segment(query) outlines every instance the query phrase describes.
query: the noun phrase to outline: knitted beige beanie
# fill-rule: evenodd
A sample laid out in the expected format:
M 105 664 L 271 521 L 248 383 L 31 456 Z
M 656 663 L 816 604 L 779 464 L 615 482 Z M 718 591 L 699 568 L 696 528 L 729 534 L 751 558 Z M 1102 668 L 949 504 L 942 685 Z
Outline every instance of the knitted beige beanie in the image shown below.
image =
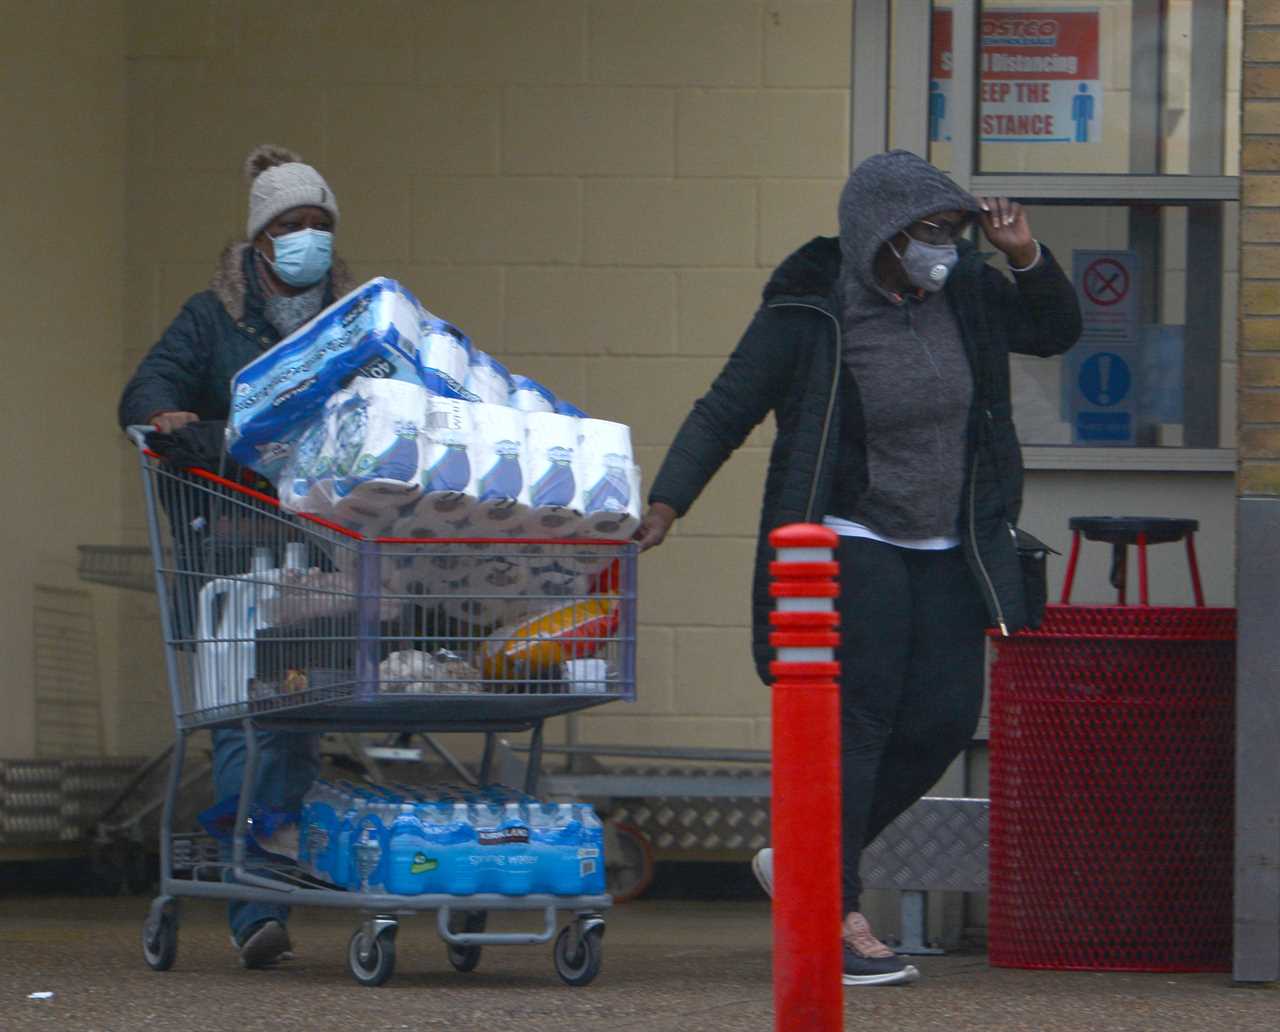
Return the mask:
M 254 148 L 245 159 L 244 173 L 250 184 L 249 209 L 247 223 L 247 237 L 250 241 L 279 214 L 299 206 L 315 206 L 327 211 L 337 224 L 339 212 L 335 196 L 321 175 L 292 151 L 275 145 L 263 144 Z

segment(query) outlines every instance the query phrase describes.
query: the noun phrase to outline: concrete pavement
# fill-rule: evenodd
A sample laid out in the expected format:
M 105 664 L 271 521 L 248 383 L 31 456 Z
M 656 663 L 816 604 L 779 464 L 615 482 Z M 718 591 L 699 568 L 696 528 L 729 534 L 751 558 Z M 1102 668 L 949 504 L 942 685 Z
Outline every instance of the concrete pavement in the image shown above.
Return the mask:
M 234 1032 L 342 1029 L 351 1032 L 414 1029 L 460 1032 L 623 1032 L 769 1032 L 772 1028 L 769 910 L 765 903 L 642 901 L 610 911 L 602 974 L 591 986 L 575 990 L 561 983 L 552 966 L 550 946 L 486 948 L 477 971 L 460 975 L 449 966 L 430 915 L 405 919 L 399 932 L 397 974 L 378 990 L 357 986 L 346 969 L 345 945 L 357 922 L 355 913 L 300 909 L 291 923 L 298 958 L 274 971 L 246 972 L 236 966 L 218 904 L 185 902 L 176 965 L 167 973 L 151 972 L 140 957 L 140 929 L 146 898 L 0 897 L 0 1030 Z M 981 1032 L 1276 1032 L 1280 1027 L 1280 991 L 1231 988 L 1226 975 L 1139 975 L 1036 972 L 992 969 L 980 953 L 921 959 L 922 981 L 911 987 L 846 989 L 846 1029 Z M 28 993 L 53 991 L 49 1001 L 28 1000 Z

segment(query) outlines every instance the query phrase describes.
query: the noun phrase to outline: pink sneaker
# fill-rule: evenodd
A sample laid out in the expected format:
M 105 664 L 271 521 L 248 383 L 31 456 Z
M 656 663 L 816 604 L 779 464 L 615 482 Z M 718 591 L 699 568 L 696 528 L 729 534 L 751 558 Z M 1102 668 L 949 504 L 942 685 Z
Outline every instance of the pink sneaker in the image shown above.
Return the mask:
M 874 985 L 907 984 L 919 979 L 919 971 L 874 936 L 864 915 L 857 911 L 846 916 L 843 926 L 844 966 L 843 983 L 847 985 Z

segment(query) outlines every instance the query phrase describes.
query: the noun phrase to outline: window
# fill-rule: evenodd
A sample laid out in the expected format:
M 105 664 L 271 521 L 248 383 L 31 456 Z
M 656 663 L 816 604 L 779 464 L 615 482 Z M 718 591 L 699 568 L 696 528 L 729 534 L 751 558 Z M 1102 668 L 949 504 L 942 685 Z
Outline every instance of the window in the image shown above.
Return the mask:
M 1034 230 L 1075 278 L 1090 330 L 1073 354 L 1057 360 L 1014 360 L 1015 415 L 1031 466 L 1111 464 L 1175 468 L 1232 468 L 1234 447 L 1236 246 L 1241 0 L 955 0 L 859 0 L 855 7 L 852 159 L 856 161 L 889 145 L 923 153 L 976 194 L 1008 195 L 1028 204 Z

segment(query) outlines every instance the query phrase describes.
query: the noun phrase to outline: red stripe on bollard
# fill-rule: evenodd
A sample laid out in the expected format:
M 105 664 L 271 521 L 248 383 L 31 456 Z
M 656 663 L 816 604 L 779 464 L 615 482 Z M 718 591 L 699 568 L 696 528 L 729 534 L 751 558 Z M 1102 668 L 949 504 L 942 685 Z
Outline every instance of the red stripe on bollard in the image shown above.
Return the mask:
M 775 648 L 834 648 L 839 645 L 840 637 L 836 631 L 807 631 L 775 631 L 770 634 L 770 644 Z
M 770 614 L 770 623 L 773 627 L 790 629 L 811 628 L 834 628 L 839 626 L 839 615 L 833 610 L 804 612 L 806 611 L 785 612 L 775 611 Z
M 772 661 L 770 665 L 770 674 L 776 680 L 786 680 L 800 686 L 821 682 L 839 677 L 840 666 L 838 662 L 792 662 Z
M 773 582 L 770 586 L 770 596 L 776 598 L 834 598 L 838 596 L 838 584 L 832 581 L 797 581 Z
M 834 549 L 838 541 L 838 535 L 830 529 L 816 524 L 797 523 L 785 525 L 774 530 L 769 535 L 770 544 L 776 549 L 801 548 L 827 548 Z
M 843 1027 L 841 931 L 841 896 L 839 666 L 834 657 L 839 642 L 838 615 L 835 611 L 838 565 L 831 560 L 838 537 L 826 527 L 795 523 L 771 532 L 770 541 L 780 554 L 771 567 L 771 596 L 777 599 L 770 640 L 779 657 L 769 665 L 772 678 L 772 792 L 774 972 L 775 1032 L 839 1032 Z
M 812 579 L 832 580 L 838 576 L 838 564 L 834 562 L 784 562 L 774 561 L 769 564 L 769 576 L 775 580 Z

